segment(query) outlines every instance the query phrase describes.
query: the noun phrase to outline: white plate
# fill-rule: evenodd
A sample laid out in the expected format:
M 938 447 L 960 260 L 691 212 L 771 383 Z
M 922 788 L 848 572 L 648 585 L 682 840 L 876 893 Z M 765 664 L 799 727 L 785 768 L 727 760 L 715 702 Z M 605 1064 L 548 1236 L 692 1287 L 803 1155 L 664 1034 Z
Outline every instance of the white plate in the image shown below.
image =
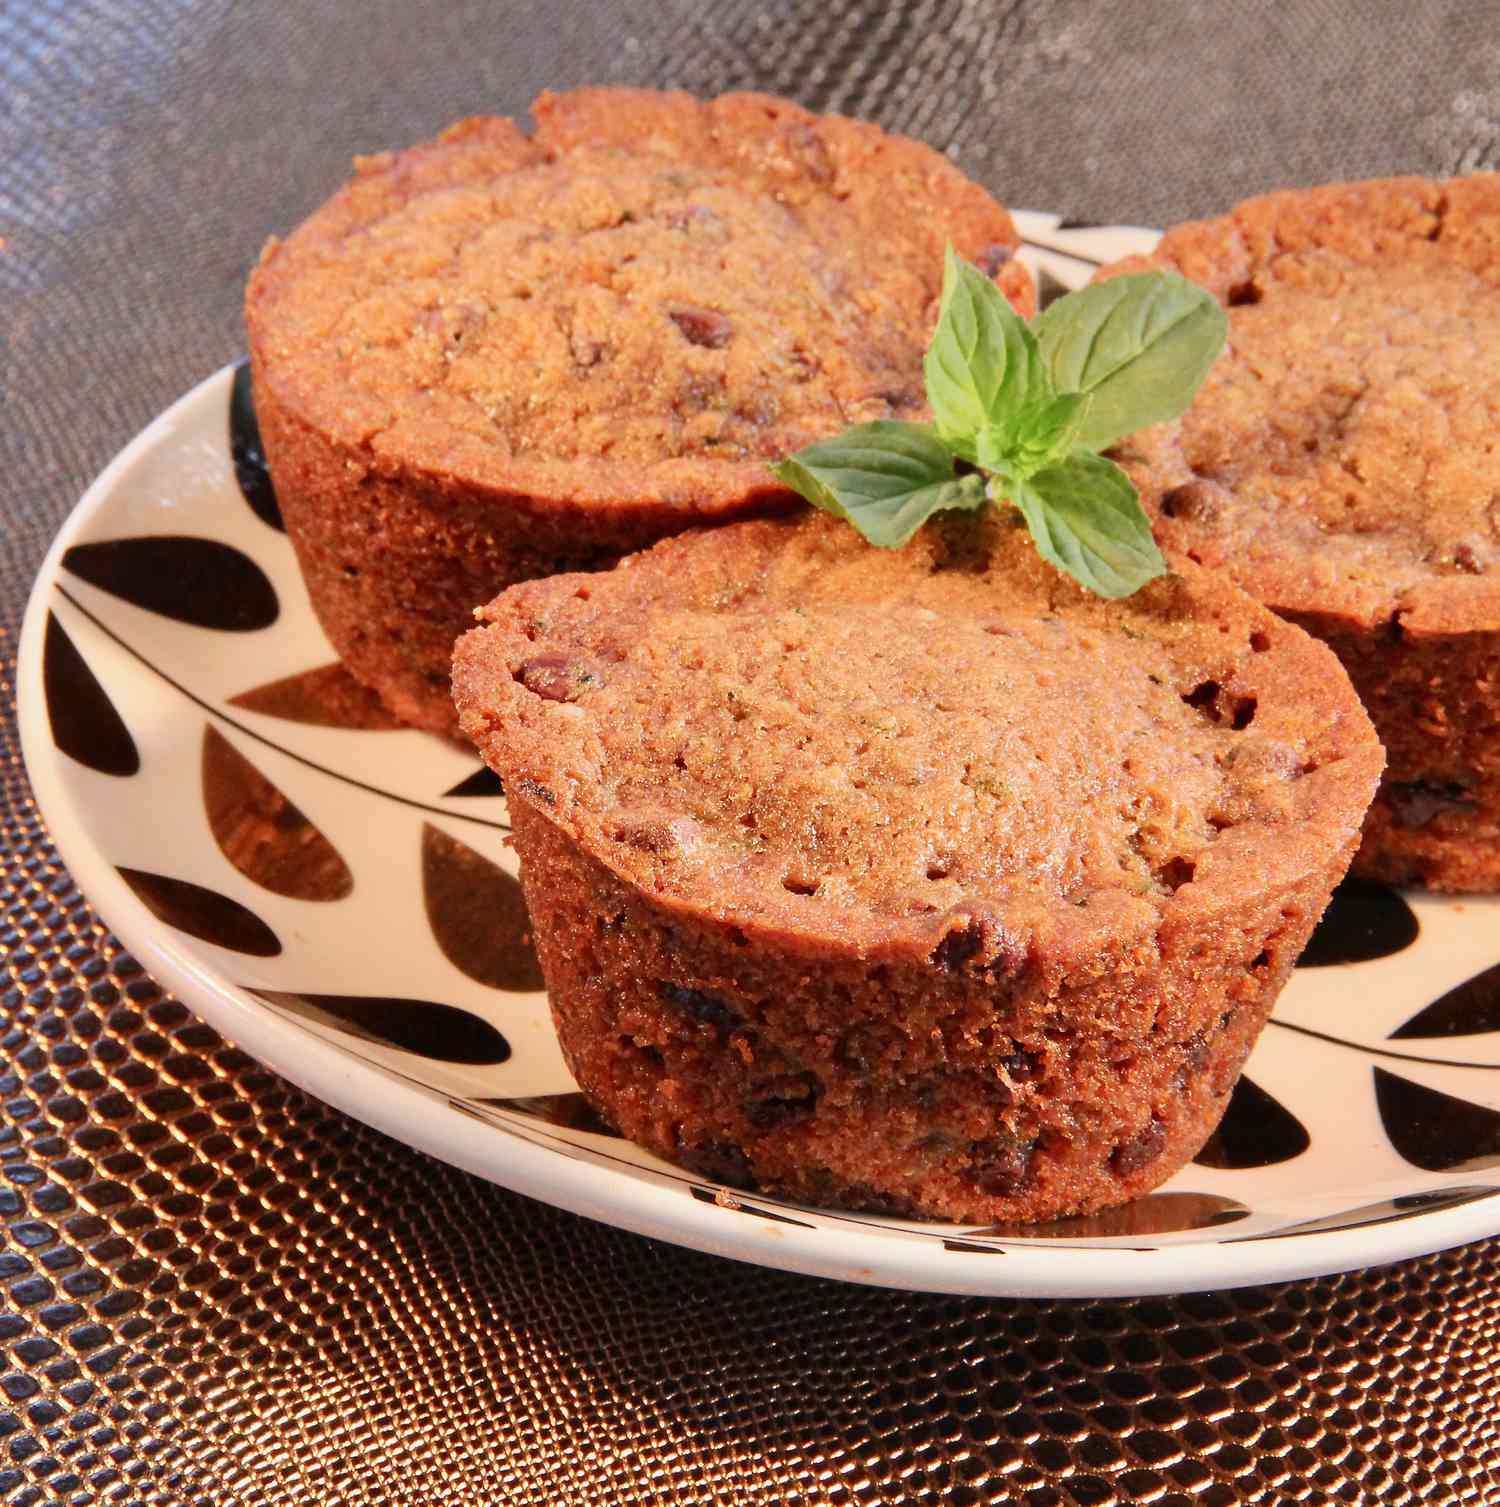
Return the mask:
M 470 755 L 418 732 L 318 724 L 327 679 L 295 680 L 278 694 L 246 695 L 333 662 L 256 466 L 242 383 L 226 368 L 190 392 L 132 442 L 87 492 L 46 559 L 27 612 L 19 658 L 22 747 L 39 802 L 62 856 L 109 924 L 161 982 L 233 1040 L 312 1093 L 396 1137 L 498 1183 L 597 1219 L 737 1259 L 856 1281 L 953 1292 L 1101 1297 L 1249 1284 L 1379 1263 L 1500 1231 L 1500 902 L 1345 891 L 1320 939 L 1389 955 L 1295 973 L 1211 1150 L 1154 1196 L 1108 1214 L 1018 1233 L 825 1212 L 714 1188 L 583 1121 L 524 947 L 503 803 Z M 1151 247 L 1148 230 L 1071 227 L 1048 215 L 1023 215 L 1029 260 L 1048 286 L 1082 282 L 1096 260 Z

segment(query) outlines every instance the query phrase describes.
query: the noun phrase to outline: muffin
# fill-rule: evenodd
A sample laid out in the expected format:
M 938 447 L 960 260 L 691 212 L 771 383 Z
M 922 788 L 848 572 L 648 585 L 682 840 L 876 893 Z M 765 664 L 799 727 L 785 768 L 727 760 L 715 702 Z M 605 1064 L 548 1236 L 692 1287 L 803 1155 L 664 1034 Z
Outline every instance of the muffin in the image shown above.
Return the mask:
M 1165 552 L 1225 571 L 1268 606 L 1322 638 L 1344 662 L 1387 749 L 1388 767 L 1353 868 L 1363 876 L 1448 890 L 1500 889 L 1500 244 L 1500 177 L 1485 175 L 1442 182 L 1406 178 L 1279 193 L 1250 201 L 1223 218 L 1174 228 L 1154 255 L 1109 270 L 1174 269 L 1206 286 L 1228 307 L 1229 346 L 1183 419 L 1136 436 L 1120 457 L 1143 492 Z
M 626 1136 L 706 1176 L 812 1203 L 978 1222 L 1043 1219 L 1120 1203 L 1161 1182 L 1193 1155 L 1212 1130 L 1273 1001 L 1352 854 L 1383 760 L 1369 721 L 1332 653 L 1222 580 L 1189 564 L 1123 602 L 1092 597 L 1043 563 L 1011 517 L 944 514 L 899 551 L 875 550 L 828 516 L 749 522 L 669 540 L 603 574 L 558 576 L 504 592 L 457 645 L 453 683 L 463 729 L 506 783 L 527 902 L 563 1048 L 582 1091 Z
M 771 96 L 738 93 L 705 103 L 680 93 L 597 88 L 538 99 L 532 136 L 507 119 L 467 119 L 425 146 L 357 161 L 355 179 L 287 238 L 269 244 L 249 282 L 246 311 L 256 401 L 270 472 L 315 610 L 347 667 L 405 721 L 440 732 L 454 731 L 448 662 L 473 608 L 516 580 L 600 566 L 687 527 L 791 509 L 796 500 L 767 473 L 766 463 L 859 419 L 924 416 L 920 360 L 936 313 L 946 240 L 986 267 L 1020 310 L 1030 312 L 1033 294 L 1010 215 L 933 150 L 856 120 L 818 116 Z

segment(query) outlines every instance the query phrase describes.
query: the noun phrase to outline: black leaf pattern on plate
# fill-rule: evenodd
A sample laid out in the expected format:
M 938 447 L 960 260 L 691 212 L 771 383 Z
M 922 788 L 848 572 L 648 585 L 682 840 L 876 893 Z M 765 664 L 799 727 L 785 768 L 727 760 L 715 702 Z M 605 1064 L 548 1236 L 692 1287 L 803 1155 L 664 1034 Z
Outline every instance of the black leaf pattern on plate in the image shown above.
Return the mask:
M 1392 1039 L 1428 1039 L 1471 1035 L 1500 1030 L 1500 964 L 1496 964 L 1449 991 L 1423 1009 L 1390 1034 Z
M 503 796 L 504 792 L 503 784 L 499 776 L 487 767 L 483 766 L 457 783 L 443 793 L 445 798 L 494 797 Z
M 1428 1087 L 1375 1066 L 1373 1073 L 1378 1108 L 1386 1133 L 1397 1152 L 1410 1163 L 1428 1172 L 1480 1171 L 1500 1167 L 1500 1112 Z
M 1217 1169 L 1248 1169 L 1286 1162 L 1304 1153 L 1311 1144 L 1309 1133 L 1295 1116 L 1252 1080 L 1242 1076 L 1236 1085 L 1221 1122 L 1194 1159 L 1197 1164 Z
M 204 726 L 201 766 L 203 796 L 210 829 L 224 856 L 244 875 L 272 892 L 294 899 L 323 902 L 342 899 L 353 891 L 353 876 L 345 861 L 319 829 L 259 770 L 210 724 Z
M 1057 221 L 1053 229 L 1059 231 L 1081 231 L 1102 228 L 1101 223 L 1087 219 L 1065 218 Z
M 353 1036 L 433 1060 L 469 1065 L 498 1065 L 508 1060 L 512 1051 L 502 1032 L 473 1012 L 451 1005 L 414 998 L 252 990 L 259 998 L 293 1015 L 347 1032 Z
M 399 731 L 404 725 L 387 710 L 376 693 L 356 681 L 340 663 L 333 663 L 297 673 L 253 688 L 231 698 L 230 704 L 244 709 L 300 723 L 362 731 Z
M 1034 1223 L 1005 1222 L 965 1232 L 971 1236 L 998 1236 L 1029 1239 L 1088 1239 L 1161 1234 L 1209 1228 L 1247 1218 L 1249 1211 L 1242 1203 L 1219 1195 L 1182 1191 L 1154 1193 L 1097 1213 Z
M 159 921 L 220 947 L 258 957 L 273 957 L 282 953 L 281 943 L 271 928 L 248 908 L 213 889 L 173 877 L 122 866 L 117 871 Z
M 1038 309 L 1044 310 L 1070 291 L 1066 284 L 1045 268 L 1039 268 L 1036 278 L 1038 301 Z
M 1418 920 L 1408 903 L 1394 888 L 1377 882 L 1347 879 L 1336 888 L 1327 908 L 1296 965 L 1299 969 L 1370 961 L 1391 956 L 1413 945 L 1420 931 Z
M 557 1127 L 620 1138 L 619 1133 L 599 1114 L 582 1094 L 574 1093 L 535 1096 L 520 1098 L 486 1098 L 475 1102 L 491 1107 L 508 1110 L 540 1120 Z
M 276 621 L 280 609 L 273 586 L 259 566 L 242 551 L 213 539 L 176 535 L 150 535 L 75 545 L 63 556 L 63 567 L 81 579 L 134 605 L 190 625 L 223 631 L 244 632 L 262 630 Z
M 1468 1185 L 1426 1191 L 1374 1202 L 1334 1214 L 1308 1220 L 1251 1236 L 1231 1237 L 1231 1243 L 1243 1243 L 1318 1233 L 1327 1233 L 1401 1221 L 1496 1196 L 1500 1189 Z
M 813 1224 L 755 1205 L 745 1203 L 736 1195 L 719 1190 L 693 1185 L 690 1189 L 692 1197 L 699 1202 L 720 1207 L 728 1211 L 745 1214 L 782 1224 L 795 1226 L 807 1229 L 815 1228 Z
M 129 730 L 104 689 L 56 617 L 48 614 L 43 653 L 44 694 L 53 741 L 64 754 L 97 772 L 119 777 L 134 776 L 140 769 L 139 753 Z
M 429 924 L 443 955 L 464 974 L 492 988 L 528 993 L 543 988 L 542 975 L 531 940 L 531 924 L 519 882 L 481 854 L 432 825 L 424 824 L 422 842 L 423 890 Z
M 249 360 L 242 360 L 235 366 L 228 415 L 228 434 L 230 451 L 240 491 L 255 514 L 271 528 L 284 532 L 284 525 L 266 462 L 253 396 Z

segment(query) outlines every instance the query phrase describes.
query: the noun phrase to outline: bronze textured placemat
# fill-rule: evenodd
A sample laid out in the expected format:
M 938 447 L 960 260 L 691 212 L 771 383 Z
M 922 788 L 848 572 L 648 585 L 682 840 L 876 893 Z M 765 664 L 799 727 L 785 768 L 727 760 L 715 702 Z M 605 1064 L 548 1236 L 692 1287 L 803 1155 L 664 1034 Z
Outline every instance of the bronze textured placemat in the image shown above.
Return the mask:
M 106 933 L 47 845 L 18 760 L 12 692 L 19 611 L 46 542 L 89 477 L 154 411 L 239 351 L 238 290 L 256 247 L 335 186 L 352 151 L 407 142 L 470 110 L 522 111 L 537 87 L 591 81 L 781 88 L 810 104 L 867 114 L 941 145 L 1010 200 L 1086 218 L 1150 223 L 1205 212 L 1275 183 L 1403 170 L 1455 172 L 1500 161 L 1496 6 L 1303 3 L 1269 6 L 936 0 L 877 6 L 825 0 L 761 7 L 730 3 L 281 5 L 264 0 L 0 0 L 0 663 L 4 976 L 0 998 L 0 1502 L 270 1504 L 731 1503 L 1500 1502 L 1500 1300 L 1495 1241 L 1377 1271 L 1261 1290 L 1116 1304 L 983 1301 L 865 1290 L 740 1266 L 639 1239 L 493 1189 L 345 1119 L 283 1083 L 166 997 Z

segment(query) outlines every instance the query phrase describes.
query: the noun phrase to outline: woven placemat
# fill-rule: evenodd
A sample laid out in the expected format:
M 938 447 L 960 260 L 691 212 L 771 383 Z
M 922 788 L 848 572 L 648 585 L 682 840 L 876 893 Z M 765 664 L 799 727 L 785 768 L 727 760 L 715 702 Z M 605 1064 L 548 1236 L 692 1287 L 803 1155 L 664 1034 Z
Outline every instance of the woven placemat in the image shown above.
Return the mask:
M 291 1088 L 163 995 L 93 915 L 46 841 L 20 765 L 13 710 L 15 625 L 45 543 L 92 474 L 153 412 L 239 350 L 238 289 L 262 237 L 291 223 L 336 184 L 352 151 L 407 142 L 470 110 L 521 111 L 538 87 L 592 81 L 773 88 L 923 135 L 1011 200 L 1090 219 L 1164 223 L 1285 181 L 1495 165 L 1500 149 L 1495 6 L 1302 3 L 1274 7 L 923 0 L 864 7 L 836 0 L 758 7 L 730 3 L 284 6 L 272 0 L 0 0 L 0 804 L 0 950 L 0 1503 L 598 1504 L 1500 1502 L 1500 1297 L 1494 1241 L 1390 1268 L 1271 1289 L 1117 1304 L 983 1301 L 866 1290 L 747 1267 L 645 1241 L 491 1188 L 346 1119 Z

